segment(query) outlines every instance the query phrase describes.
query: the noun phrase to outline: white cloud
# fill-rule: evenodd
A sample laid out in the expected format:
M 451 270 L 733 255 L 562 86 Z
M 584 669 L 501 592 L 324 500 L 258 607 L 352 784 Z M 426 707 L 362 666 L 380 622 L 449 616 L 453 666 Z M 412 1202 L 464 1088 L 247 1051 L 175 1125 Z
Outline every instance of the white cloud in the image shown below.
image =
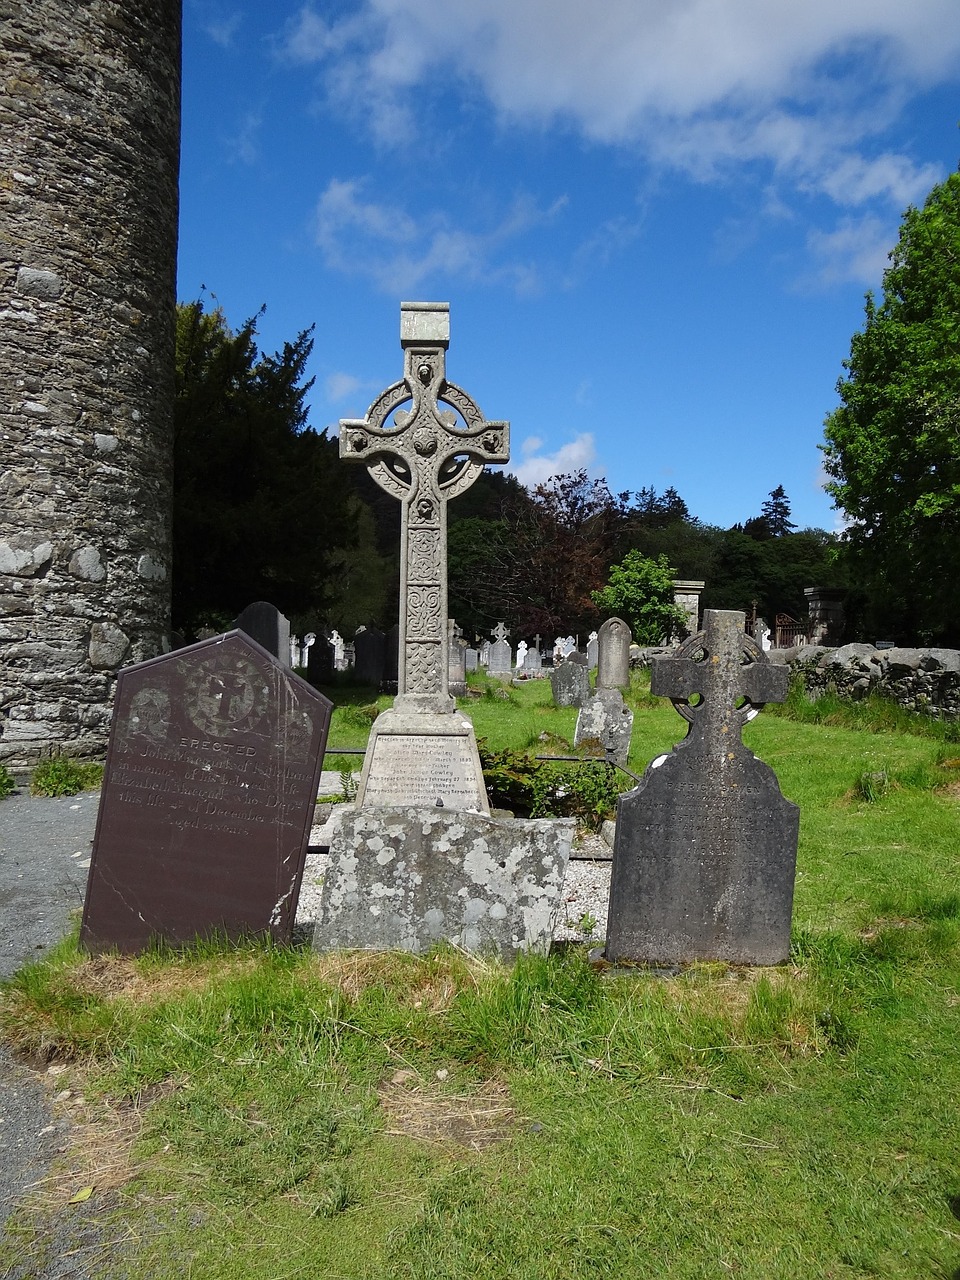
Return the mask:
M 802 186 L 848 205 L 883 197 L 899 208 L 938 176 L 893 152 L 871 159 L 859 153 L 896 118 L 908 96 L 954 75 L 960 58 L 960 4 L 949 0 L 732 0 L 607 0 L 588 11 L 580 0 L 362 0 L 348 19 L 328 24 L 311 5 L 304 6 L 281 39 L 287 57 L 320 66 L 332 99 L 351 112 L 364 111 L 380 141 L 409 140 L 417 118 L 416 105 L 436 87 L 459 83 L 485 96 L 505 124 L 538 127 L 561 125 L 597 142 L 638 148 L 656 162 L 679 167 L 705 181 L 730 165 L 761 160 Z
M 233 159 L 247 165 L 255 164 L 259 160 L 261 153 L 260 137 L 263 121 L 260 112 L 248 111 L 240 119 L 237 130 L 228 141 L 228 148 Z
M 537 291 L 538 276 L 531 264 L 502 256 L 509 242 L 558 215 L 567 201 L 562 197 L 543 210 L 528 197 L 517 197 L 498 225 L 480 232 L 459 228 L 440 210 L 416 219 L 394 204 L 386 205 L 364 198 L 367 184 L 363 179 L 344 180 L 333 178 L 317 202 L 315 237 L 328 265 L 343 272 L 368 276 L 386 293 L 401 294 L 419 289 L 426 281 L 437 278 L 494 281 L 505 283 L 521 295 Z
M 344 399 L 362 388 L 362 381 L 353 375 L 338 371 L 329 375 L 325 380 L 324 387 L 327 400 L 334 403 Z
M 807 244 L 815 266 L 815 279 L 809 283 L 829 286 L 850 281 L 878 288 L 881 283 L 883 272 L 889 264 L 889 254 L 896 240 L 896 230 L 891 224 L 871 214 L 860 219 L 845 218 L 830 232 L 814 230 L 808 234 Z
M 590 468 L 596 457 L 593 434 L 589 433 L 580 433 L 571 441 L 563 445 L 554 454 L 544 454 L 535 452 L 542 447 L 544 442 L 539 437 L 531 437 L 521 445 L 521 452 L 525 459 L 517 465 L 505 469 L 512 472 L 521 483 L 530 488 L 546 481 L 552 476 Z M 528 442 L 532 444 L 533 452 L 527 449 Z

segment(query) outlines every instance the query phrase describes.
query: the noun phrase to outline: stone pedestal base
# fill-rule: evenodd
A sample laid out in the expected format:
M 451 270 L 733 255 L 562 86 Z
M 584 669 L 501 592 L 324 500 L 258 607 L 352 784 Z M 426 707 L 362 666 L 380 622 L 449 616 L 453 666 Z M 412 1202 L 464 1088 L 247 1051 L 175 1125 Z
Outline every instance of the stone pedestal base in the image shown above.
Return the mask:
M 449 813 L 429 808 L 400 807 L 347 811 L 332 841 L 314 940 L 315 950 L 351 948 L 424 952 L 443 939 L 469 951 L 493 954 L 510 961 L 521 951 L 548 951 L 563 898 L 563 884 L 575 828 L 573 820 L 500 821 L 472 812 Z
M 438 711 L 408 705 L 399 697 L 394 707 L 382 713 L 374 724 L 368 744 L 356 800 L 357 808 L 406 806 L 410 805 L 449 810 L 469 810 L 489 815 L 489 808 L 473 726 L 469 720 L 455 709 Z

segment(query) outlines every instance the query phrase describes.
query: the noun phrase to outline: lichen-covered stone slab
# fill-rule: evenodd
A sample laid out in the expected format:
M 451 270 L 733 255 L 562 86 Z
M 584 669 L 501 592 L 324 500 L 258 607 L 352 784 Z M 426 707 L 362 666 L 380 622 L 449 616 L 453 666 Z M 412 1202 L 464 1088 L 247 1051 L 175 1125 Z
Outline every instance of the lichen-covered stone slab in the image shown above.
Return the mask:
M 406 807 L 393 809 L 359 810 L 346 814 L 332 843 L 313 946 L 318 950 L 350 948 L 423 952 L 444 939 L 469 951 L 497 955 L 509 961 L 522 951 L 547 952 L 554 932 L 575 825 L 571 820 L 500 821 L 478 814 Z
M 598 688 L 596 692 L 580 709 L 575 732 L 574 745 L 578 747 L 592 741 L 600 743 L 610 759 L 620 764 L 626 764 L 629 753 L 634 718 L 633 713 L 625 704 L 619 689 L 607 688 Z

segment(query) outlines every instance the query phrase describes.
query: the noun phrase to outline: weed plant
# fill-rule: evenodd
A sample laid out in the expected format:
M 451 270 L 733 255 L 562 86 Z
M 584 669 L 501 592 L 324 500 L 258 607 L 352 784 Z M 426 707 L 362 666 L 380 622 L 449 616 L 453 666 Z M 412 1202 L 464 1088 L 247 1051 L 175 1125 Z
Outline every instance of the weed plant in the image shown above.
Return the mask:
M 0 800 L 14 793 L 16 789 L 16 780 L 5 765 L 0 764 Z
M 33 771 L 30 789 L 33 796 L 68 796 L 99 787 L 102 781 L 104 769 L 100 763 L 78 760 L 68 757 L 59 757 L 39 763 Z

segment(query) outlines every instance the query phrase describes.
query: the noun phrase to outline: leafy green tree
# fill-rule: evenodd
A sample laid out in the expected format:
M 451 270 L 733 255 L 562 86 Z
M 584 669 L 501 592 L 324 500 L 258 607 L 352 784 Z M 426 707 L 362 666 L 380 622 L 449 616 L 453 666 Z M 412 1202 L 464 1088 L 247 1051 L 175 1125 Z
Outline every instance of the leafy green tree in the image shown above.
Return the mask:
M 674 604 L 673 591 L 674 571 L 664 555 L 655 560 L 644 556 L 638 551 L 632 550 L 617 564 L 611 566 L 607 585 L 591 594 L 594 603 L 606 616 L 618 616 L 628 623 L 636 643 L 643 645 L 658 645 L 674 634 L 682 634 L 686 621 L 686 613 Z
M 202 625 L 223 626 L 253 599 L 268 599 L 289 615 L 325 609 L 338 550 L 355 542 L 356 513 L 349 505 L 350 488 L 341 475 L 337 443 L 307 426 L 305 366 L 312 347 L 311 331 L 305 331 L 273 357 L 257 351 L 255 316 L 233 333 L 219 308 L 207 312 L 201 300 L 178 306 L 174 457 L 173 559 L 173 614 L 175 627 L 189 635 Z
M 960 596 L 953 588 L 960 573 L 960 173 L 955 173 L 933 188 L 922 208 L 909 208 L 903 216 L 898 243 L 883 278 L 883 296 L 879 305 L 867 294 L 864 329 L 853 336 L 846 376 L 837 384 L 841 405 L 826 418 L 825 468 L 830 478 L 827 488 L 849 521 L 846 533 L 855 574 L 868 593 L 868 622 L 899 639 L 960 644 Z

